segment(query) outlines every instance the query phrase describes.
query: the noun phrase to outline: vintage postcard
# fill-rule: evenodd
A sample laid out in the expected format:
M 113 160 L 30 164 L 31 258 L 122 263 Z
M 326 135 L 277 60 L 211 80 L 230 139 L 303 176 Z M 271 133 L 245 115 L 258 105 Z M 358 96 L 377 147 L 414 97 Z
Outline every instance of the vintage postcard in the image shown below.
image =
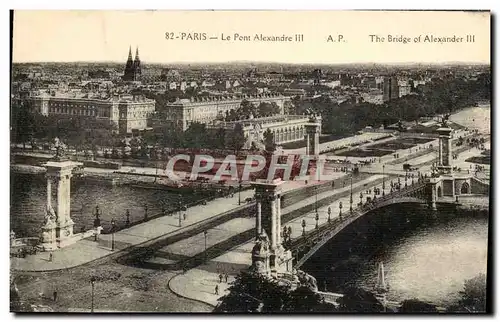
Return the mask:
M 490 11 L 284 11 L 14 11 L 12 19 L 12 53 L 10 143 L 10 311 L 15 312 L 164 312 L 415 313 L 483 313 L 491 311 L 491 273 L 488 269 L 490 200 L 491 120 Z

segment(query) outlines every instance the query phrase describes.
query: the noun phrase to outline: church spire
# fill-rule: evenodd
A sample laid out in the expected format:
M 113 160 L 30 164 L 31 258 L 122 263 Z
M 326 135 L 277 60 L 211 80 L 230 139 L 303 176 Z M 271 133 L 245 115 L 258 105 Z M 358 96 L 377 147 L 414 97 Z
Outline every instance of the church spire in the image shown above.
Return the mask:
M 132 57 L 131 46 L 129 46 L 129 48 L 128 61 L 132 61 Z
M 139 52 L 138 45 L 136 48 L 135 61 L 140 61 L 139 56 Z

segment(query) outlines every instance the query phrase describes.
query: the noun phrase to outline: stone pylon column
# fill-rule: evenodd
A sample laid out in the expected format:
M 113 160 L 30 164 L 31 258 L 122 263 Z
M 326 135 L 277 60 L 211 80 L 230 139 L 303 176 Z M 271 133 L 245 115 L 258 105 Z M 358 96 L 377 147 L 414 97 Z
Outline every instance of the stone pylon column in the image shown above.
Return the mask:
M 256 207 L 256 238 L 257 238 L 261 235 L 262 231 L 262 209 L 261 202 L 260 198 L 257 198 Z
M 277 248 L 278 242 L 278 235 L 281 233 L 278 229 L 278 217 L 277 219 L 278 214 L 276 204 L 277 206 L 276 199 L 276 195 L 273 194 L 268 196 L 269 201 L 270 205 L 269 205 L 271 213 L 271 250 L 275 250 Z
M 52 208 L 52 195 L 51 182 L 52 184 L 51 177 L 49 176 L 46 177 L 47 181 L 47 185 L 46 189 L 47 195 L 46 208 L 48 209 Z
M 442 173 L 447 174 L 451 174 L 452 164 L 452 154 L 451 137 L 452 129 L 447 127 L 442 127 L 437 130 L 439 134 L 439 151 L 438 170 Z
M 277 243 L 278 247 L 280 247 L 282 243 L 281 234 L 282 230 L 281 221 L 281 196 L 279 193 L 276 197 L 275 208 L 276 206 L 277 230 Z
M 82 164 L 70 161 L 51 161 L 45 164 L 47 171 L 47 218 L 46 223 L 43 228 L 44 240 L 53 239 L 53 233 L 52 228 L 55 232 L 55 243 L 59 249 L 74 242 L 73 238 L 73 229 L 74 223 L 70 216 L 70 202 L 70 185 L 72 174 L 72 170 L 77 166 Z M 52 205 L 52 182 L 55 182 L 56 196 L 55 205 Z
M 437 210 L 436 201 L 437 203 L 437 183 L 438 183 L 437 179 L 434 178 L 429 181 L 429 183 L 431 191 L 431 196 L 430 205 L 432 210 Z
M 319 116 L 314 116 L 310 118 L 309 123 L 305 124 L 306 132 L 306 155 L 319 156 L 320 152 L 319 143 L 319 137 L 321 130 L 321 120 Z
M 261 229 L 268 235 L 270 242 L 270 268 L 271 272 L 276 273 L 286 271 L 287 267 L 292 267 L 287 263 L 292 259 L 290 251 L 285 251 L 281 244 L 281 203 L 280 199 L 281 193 L 280 185 L 284 182 L 279 179 L 276 180 L 270 181 L 263 180 L 252 183 L 256 191 L 257 211 L 260 206 L 260 217 L 259 215 L 259 210 L 256 216 L 262 218 L 256 220 L 256 225 L 261 225 Z

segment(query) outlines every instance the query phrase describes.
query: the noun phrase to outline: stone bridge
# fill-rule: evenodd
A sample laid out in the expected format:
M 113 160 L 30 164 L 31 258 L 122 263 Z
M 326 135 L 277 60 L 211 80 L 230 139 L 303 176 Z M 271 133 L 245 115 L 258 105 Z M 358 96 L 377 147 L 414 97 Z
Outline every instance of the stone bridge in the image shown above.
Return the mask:
M 387 194 L 384 196 L 368 202 L 352 210 L 352 212 L 348 211 L 340 216 L 330 221 L 318 226 L 315 230 L 305 233 L 300 237 L 293 239 L 288 249 L 292 251 L 293 257 L 298 261 L 294 264 L 294 268 L 298 268 L 303 264 L 326 243 L 346 227 L 364 215 L 374 210 L 393 204 L 408 203 L 429 204 L 430 198 L 430 194 L 427 188 L 427 183 L 422 181 L 411 184 L 407 187 Z
M 435 178 L 427 179 L 421 178 L 415 182 L 411 181 L 408 185 L 385 195 L 367 202 L 351 211 L 348 211 L 308 232 L 304 232 L 302 236 L 291 240 L 286 248 L 291 251 L 295 261 L 294 268 L 298 268 L 304 264 L 309 258 L 331 239 L 346 227 L 361 217 L 375 210 L 394 204 L 399 204 L 408 203 L 428 205 L 431 209 L 435 210 L 436 204 L 453 204 L 458 206 L 462 203 L 458 199 L 477 196 L 484 196 L 489 194 L 489 185 L 479 181 L 475 178 L 453 178 L 451 192 L 445 194 L 439 193 L 441 182 Z M 469 188 L 464 190 L 464 184 Z

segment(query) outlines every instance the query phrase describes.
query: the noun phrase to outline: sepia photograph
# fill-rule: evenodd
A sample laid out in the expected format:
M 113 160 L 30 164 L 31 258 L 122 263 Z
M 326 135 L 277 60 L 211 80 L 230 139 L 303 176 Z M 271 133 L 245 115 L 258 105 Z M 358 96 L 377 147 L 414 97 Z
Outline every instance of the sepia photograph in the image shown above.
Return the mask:
M 483 314 L 492 312 L 491 156 L 492 92 L 490 11 L 309 11 L 137 10 L 133 11 L 15 10 L 11 11 L 10 148 L 10 312 L 19 313 L 291 313 Z

